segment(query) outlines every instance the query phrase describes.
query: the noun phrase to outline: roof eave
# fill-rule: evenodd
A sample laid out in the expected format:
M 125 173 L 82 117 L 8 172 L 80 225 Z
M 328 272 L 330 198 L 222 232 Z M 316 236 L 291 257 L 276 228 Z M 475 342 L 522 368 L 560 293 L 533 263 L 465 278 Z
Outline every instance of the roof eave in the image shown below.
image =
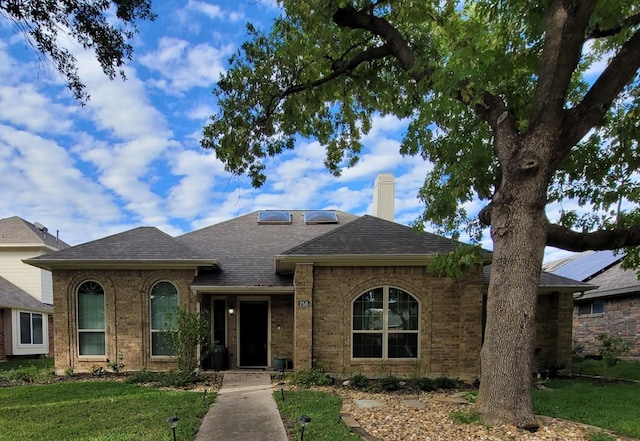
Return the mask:
M 277 255 L 274 257 L 276 272 L 278 274 L 288 274 L 293 273 L 296 264 L 301 263 L 312 264 L 318 266 L 422 266 L 435 259 L 436 255 L 416 254 L 391 254 L 375 255 L 369 254 L 365 255 L 361 254 L 342 254 L 338 255 Z
M 192 286 L 191 290 L 193 294 L 203 293 L 222 294 L 245 294 L 249 295 L 260 294 L 292 294 L 295 290 L 293 285 L 284 286 L 268 285 L 255 285 L 235 286 L 213 285 L 203 285 L 201 286 Z
M 200 267 L 212 267 L 219 270 L 221 266 L 217 259 L 196 259 L 192 260 L 188 259 L 184 260 L 175 259 L 163 260 L 124 260 L 120 259 L 108 260 L 81 260 L 67 259 L 63 260 L 57 259 L 24 259 L 24 263 L 50 271 L 57 270 L 83 270 L 90 269 L 103 270 L 114 269 L 118 270 L 127 269 L 192 269 Z

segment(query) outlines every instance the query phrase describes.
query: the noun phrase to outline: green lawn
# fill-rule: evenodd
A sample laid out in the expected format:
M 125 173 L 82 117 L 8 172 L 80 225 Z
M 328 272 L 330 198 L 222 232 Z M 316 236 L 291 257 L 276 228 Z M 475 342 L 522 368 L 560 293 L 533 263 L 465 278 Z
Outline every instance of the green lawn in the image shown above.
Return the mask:
M 280 392 L 275 392 L 274 396 L 288 431 L 295 434 L 294 439 L 300 439 L 300 426 L 297 422 L 301 415 L 308 415 L 312 420 L 305 429 L 304 440 L 317 441 L 353 441 L 360 440 L 360 437 L 353 433 L 349 429 L 340 418 L 340 410 L 342 406 L 342 398 L 326 393 L 307 390 L 285 391 L 285 399 L 283 403 Z
M 34 359 L 29 359 L 9 360 L 0 362 L 0 371 L 7 371 L 15 369 L 19 369 L 23 368 L 34 367 L 38 369 L 45 369 L 49 370 L 53 372 L 54 368 L 54 358 L 32 358 Z
M 185 391 L 168 391 L 110 381 L 87 381 L 40 385 L 19 386 L 0 388 L 0 440 L 77 441 L 169 441 L 173 439 L 171 430 L 166 422 L 167 417 L 174 415 L 179 417 L 177 436 L 180 441 L 193 440 L 200 423 L 200 419 L 213 401 L 214 395 Z
M 587 359 L 580 362 L 573 362 L 571 366 L 571 370 L 574 374 L 581 375 L 602 376 L 606 374 L 610 378 L 635 380 L 640 381 L 640 362 L 634 361 L 620 360 L 616 365 L 605 370 L 604 362 L 600 360 Z
M 640 384 L 605 382 L 574 379 L 551 380 L 544 385 L 551 390 L 534 390 L 534 407 L 537 414 L 555 417 L 580 422 L 610 430 L 618 434 L 640 438 L 640 419 L 637 414 L 640 407 Z

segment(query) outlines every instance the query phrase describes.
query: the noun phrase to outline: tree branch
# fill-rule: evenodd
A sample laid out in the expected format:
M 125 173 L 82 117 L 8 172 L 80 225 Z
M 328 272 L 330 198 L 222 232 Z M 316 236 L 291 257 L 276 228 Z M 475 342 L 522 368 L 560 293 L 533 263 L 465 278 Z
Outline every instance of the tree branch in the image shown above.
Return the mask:
M 389 22 L 383 19 L 362 11 L 358 11 L 350 5 L 343 8 L 338 8 L 332 17 L 335 24 L 341 27 L 346 27 L 366 30 L 380 37 L 386 42 L 390 49 L 392 54 L 397 58 L 404 70 L 409 71 L 414 64 L 415 58 L 414 52 L 398 30 L 393 27 Z
M 636 246 L 640 245 L 640 226 L 634 226 L 627 228 L 620 228 L 612 230 L 598 230 L 593 232 L 583 233 L 579 233 L 565 227 L 555 224 L 548 224 L 547 245 L 570 251 L 579 252 L 589 250 L 609 250 L 632 246 Z
M 598 24 L 594 24 L 587 29 L 587 33 L 584 40 L 587 40 L 601 38 L 616 35 L 623 31 L 632 27 L 636 25 L 640 24 L 640 13 L 629 17 L 623 20 L 619 21 L 615 27 L 607 29 L 601 29 Z
M 640 245 L 640 225 L 633 226 L 626 228 L 618 228 L 610 230 L 597 230 L 593 232 L 581 233 L 557 224 L 547 223 L 547 238 L 546 245 L 555 247 L 569 251 L 579 252 L 590 250 L 611 250 L 620 248 Z M 490 226 L 492 219 L 493 203 L 490 203 L 482 209 L 478 215 L 481 223 L 486 226 Z
M 537 72 L 538 78 L 532 102 L 529 130 L 534 131 L 538 125 L 545 125 L 544 131 L 560 126 L 562 112 L 565 106 L 567 90 L 570 84 L 572 75 L 579 63 L 581 57 L 584 41 L 584 34 L 597 1 L 593 0 L 580 0 L 573 2 L 557 0 L 549 2 L 545 23 L 545 30 L 543 47 Z
M 588 133 L 591 129 L 602 121 L 611 104 L 623 89 L 634 77 L 640 67 L 640 31 L 637 31 L 621 48 L 578 105 L 565 113 L 562 126 L 567 128 L 565 133 L 567 142 L 565 144 L 573 146 Z

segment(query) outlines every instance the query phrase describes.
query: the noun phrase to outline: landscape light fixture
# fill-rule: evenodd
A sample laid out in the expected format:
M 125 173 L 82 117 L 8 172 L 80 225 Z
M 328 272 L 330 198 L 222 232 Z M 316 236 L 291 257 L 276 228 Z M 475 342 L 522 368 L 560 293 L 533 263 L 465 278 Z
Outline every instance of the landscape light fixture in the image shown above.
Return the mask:
M 285 393 L 284 389 L 285 383 L 284 381 L 279 381 L 278 384 L 280 388 L 282 400 L 284 403 L 285 399 Z
M 298 420 L 301 426 L 301 436 L 300 441 L 303 441 L 304 437 L 305 427 L 311 422 L 311 418 L 310 417 L 306 415 L 302 415 Z
M 176 429 L 179 418 L 176 416 L 170 416 L 166 420 L 172 430 L 173 436 L 173 441 L 177 441 L 176 434 Z

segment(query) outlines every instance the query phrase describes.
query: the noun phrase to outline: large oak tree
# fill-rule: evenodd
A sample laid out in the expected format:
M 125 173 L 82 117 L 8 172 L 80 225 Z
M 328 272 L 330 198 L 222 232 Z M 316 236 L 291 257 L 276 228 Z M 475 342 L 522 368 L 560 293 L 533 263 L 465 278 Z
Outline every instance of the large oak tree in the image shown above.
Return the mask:
M 132 58 L 133 49 L 129 41 L 137 31 L 136 23 L 141 20 L 152 20 L 156 17 L 151 10 L 151 0 L 0 0 L 0 17 L 9 23 L 24 34 L 27 42 L 38 53 L 49 59 L 63 78 L 68 87 L 77 99 L 83 102 L 88 98 L 84 84 L 78 73 L 75 57 L 67 46 L 71 44 L 77 44 L 84 49 L 93 50 L 105 74 L 112 80 L 117 74 L 125 78 L 122 66 Z M 75 43 L 68 41 L 69 36 Z
M 494 254 L 488 297 L 486 333 L 481 355 L 481 383 L 477 407 L 486 423 L 510 423 L 522 428 L 537 429 L 531 398 L 537 288 L 545 245 L 576 251 L 591 249 L 620 249 L 640 244 L 639 189 L 637 176 L 639 127 L 640 7 L 637 0 L 457 1 L 280 0 L 284 13 L 264 32 L 249 25 L 250 38 L 231 59 L 231 67 L 215 88 L 219 109 L 204 130 L 203 147 L 212 148 L 231 172 L 248 174 L 257 187 L 265 181 L 265 158 L 294 147 L 297 137 L 316 138 L 326 147 L 326 166 L 335 173 L 358 160 L 361 136 L 371 128 L 373 116 L 392 114 L 408 121 L 400 153 L 418 154 L 435 164 L 419 195 L 426 203 L 423 218 L 450 232 L 490 225 Z M 587 214 L 565 209 L 557 222 L 551 224 L 545 211 L 549 204 L 569 197 L 583 205 Z M 475 218 L 459 207 L 476 197 L 487 204 Z

